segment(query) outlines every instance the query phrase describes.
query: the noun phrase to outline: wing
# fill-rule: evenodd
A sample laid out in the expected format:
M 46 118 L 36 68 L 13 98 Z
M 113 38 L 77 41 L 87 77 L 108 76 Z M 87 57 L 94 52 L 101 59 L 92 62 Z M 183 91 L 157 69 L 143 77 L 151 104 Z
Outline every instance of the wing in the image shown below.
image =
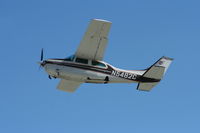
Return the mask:
M 78 57 L 95 60 L 102 60 L 103 58 L 103 57 L 107 42 L 108 42 L 108 34 L 111 26 L 111 22 L 105 20 L 95 19 L 91 21 L 87 30 L 84 35 L 83 39 L 81 41 L 77 51 L 76 51 L 75 55 Z
M 81 82 L 77 82 L 68 80 L 62 79 L 59 83 L 57 87 L 58 89 L 64 91 L 69 92 L 73 92 L 80 86 Z

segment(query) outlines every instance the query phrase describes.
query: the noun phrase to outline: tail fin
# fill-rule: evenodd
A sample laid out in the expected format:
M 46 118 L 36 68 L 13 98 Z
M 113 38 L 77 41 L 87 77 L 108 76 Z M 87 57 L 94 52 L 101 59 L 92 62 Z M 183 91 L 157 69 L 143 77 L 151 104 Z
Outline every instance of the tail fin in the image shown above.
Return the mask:
M 155 81 L 157 80 L 157 82 L 145 82 L 140 82 L 137 87 L 138 90 L 149 91 L 156 85 L 157 85 L 164 75 L 165 74 L 173 59 L 168 57 L 164 57 L 164 56 L 161 58 L 150 67 L 147 70 L 142 76 L 143 77 L 148 78 L 155 79 Z

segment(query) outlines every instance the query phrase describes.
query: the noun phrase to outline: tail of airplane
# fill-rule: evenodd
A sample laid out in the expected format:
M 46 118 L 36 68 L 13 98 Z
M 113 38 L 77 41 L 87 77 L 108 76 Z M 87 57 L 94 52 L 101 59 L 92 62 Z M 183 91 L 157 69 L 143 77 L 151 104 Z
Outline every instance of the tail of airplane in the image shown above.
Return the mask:
M 164 57 L 162 57 L 150 67 L 146 70 L 146 72 L 141 76 L 145 78 L 155 79 L 155 81 L 157 80 L 157 82 L 143 82 L 139 82 L 138 86 L 137 87 L 138 90 L 146 91 L 150 91 L 155 85 L 157 85 L 162 78 L 166 72 L 168 68 L 173 60 L 172 58 L 166 57 L 162 56 Z

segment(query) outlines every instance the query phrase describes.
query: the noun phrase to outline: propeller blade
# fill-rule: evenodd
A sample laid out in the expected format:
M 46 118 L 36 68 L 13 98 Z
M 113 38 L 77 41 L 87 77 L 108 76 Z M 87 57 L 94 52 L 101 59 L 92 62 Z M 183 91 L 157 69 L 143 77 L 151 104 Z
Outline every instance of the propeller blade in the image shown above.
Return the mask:
M 43 49 L 42 47 L 41 54 L 41 61 L 43 61 Z

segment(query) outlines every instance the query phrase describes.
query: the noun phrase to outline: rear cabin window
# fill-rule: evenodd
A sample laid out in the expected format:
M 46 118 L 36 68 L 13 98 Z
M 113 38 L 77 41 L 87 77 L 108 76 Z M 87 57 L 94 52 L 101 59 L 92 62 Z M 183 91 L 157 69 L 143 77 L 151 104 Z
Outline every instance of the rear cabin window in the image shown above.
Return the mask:
M 77 58 L 76 57 L 76 61 L 77 63 L 88 64 L 88 60 L 87 59 Z
M 106 67 L 106 65 L 100 62 L 96 61 L 92 61 L 92 64 L 93 66 Z

